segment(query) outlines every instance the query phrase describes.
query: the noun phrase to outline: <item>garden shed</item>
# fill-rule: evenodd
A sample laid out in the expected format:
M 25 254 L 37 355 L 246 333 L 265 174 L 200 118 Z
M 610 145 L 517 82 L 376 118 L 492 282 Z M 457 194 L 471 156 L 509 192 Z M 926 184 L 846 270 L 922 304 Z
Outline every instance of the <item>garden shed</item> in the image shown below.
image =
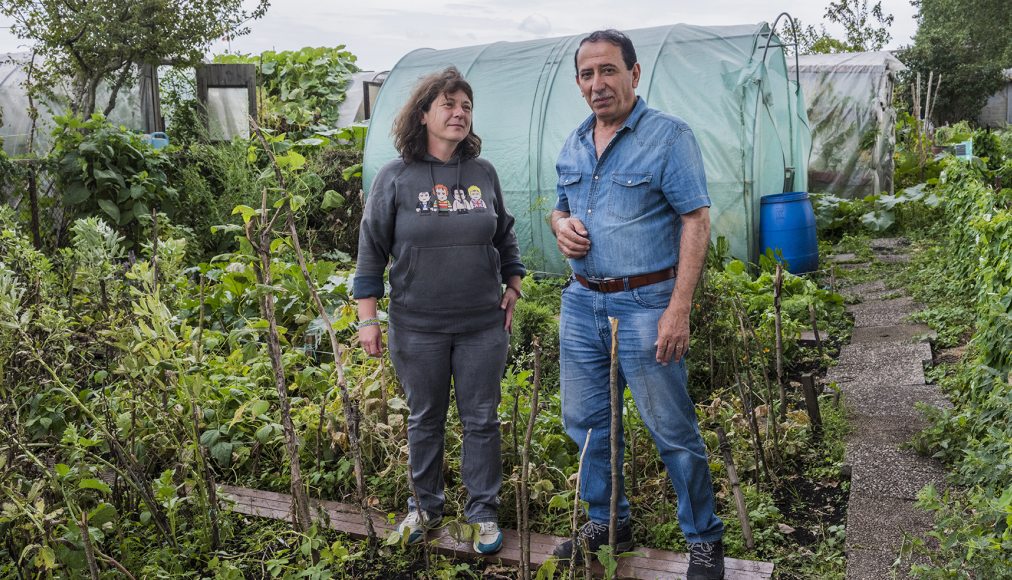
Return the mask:
M 800 91 L 789 75 L 783 48 L 766 23 L 747 25 L 705 27 L 682 24 L 626 31 L 636 47 L 643 74 L 637 92 L 651 106 L 684 118 L 693 128 L 702 149 L 712 203 L 712 235 L 727 238 L 733 256 L 753 260 L 758 256 L 759 204 L 761 195 L 807 189 L 806 173 L 794 169 L 807 167 L 811 137 Z M 509 208 L 517 218 L 517 233 L 527 262 L 531 269 L 555 273 L 568 271 L 545 219 L 556 201 L 556 158 L 568 133 L 591 113 L 575 82 L 574 54 L 583 35 L 510 43 L 500 43 L 446 50 L 420 49 L 405 55 L 390 72 L 378 96 L 365 149 L 364 172 L 366 191 L 379 168 L 396 155 L 390 132 L 393 120 L 417 79 L 452 64 L 462 71 L 475 90 L 474 130 L 483 138 L 483 155 L 496 165 Z
M 805 55 L 798 57 L 797 74 L 805 96 L 812 133 L 811 159 L 808 166 L 809 191 L 827 193 L 848 198 L 857 198 L 884 192 L 893 193 L 893 185 L 896 112 L 892 105 L 896 74 L 907 68 L 888 51 L 872 52 Z

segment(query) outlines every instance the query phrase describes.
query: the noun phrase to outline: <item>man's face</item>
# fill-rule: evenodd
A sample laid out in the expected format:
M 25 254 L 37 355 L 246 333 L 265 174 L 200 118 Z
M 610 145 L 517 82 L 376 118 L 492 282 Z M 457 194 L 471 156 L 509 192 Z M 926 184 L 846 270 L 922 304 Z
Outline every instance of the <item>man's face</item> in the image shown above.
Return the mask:
M 579 49 L 577 59 L 577 82 L 584 97 L 599 121 L 614 123 L 623 121 L 630 113 L 635 106 L 636 98 L 635 92 L 640 76 L 640 66 L 637 62 L 631 70 L 627 69 L 623 60 L 620 47 L 606 41 L 584 43 Z

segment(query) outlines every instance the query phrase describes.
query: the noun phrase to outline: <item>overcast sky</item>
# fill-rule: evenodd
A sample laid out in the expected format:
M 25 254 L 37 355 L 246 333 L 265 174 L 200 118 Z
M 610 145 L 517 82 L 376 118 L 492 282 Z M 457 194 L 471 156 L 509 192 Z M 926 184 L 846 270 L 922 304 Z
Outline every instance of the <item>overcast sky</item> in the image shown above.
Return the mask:
M 578 34 L 601 28 L 635 29 L 679 23 L 702 25 L 750 24 L 765 21 L 770 23 L 784 10 L 807 24 L 821 24 L 828 0 L 781 0 L 774 2 L 751 0 L 436 0 L 273 0 L 267 16 L 252 24 L 252 33 L 230 43 L 220 42 L 214 45 L 211 53 L 232 52 L 256 53 L 266 50 L 292 50 L 307 46 L 332 46 L 344 44 L 359 58 L 358 63 L 364 70 L 389 70 L 405 54 L 415 49 L 427 47 L 440 49 L 502 41 L 518 41 Z M 891 29 L 893 38 L 887 48 L 897 48 L 911 43 L 916 28 L 915 11 L 908 0 L 882 0 L 883 10 L 896 18 Z M 26 50 L 25 45 L 6 28 L 0 28 L 0 52 Z M 842 36 L 842 30 L 829 26 L 830 34 Z M 0 19 L 0 27 L 11 24 Z

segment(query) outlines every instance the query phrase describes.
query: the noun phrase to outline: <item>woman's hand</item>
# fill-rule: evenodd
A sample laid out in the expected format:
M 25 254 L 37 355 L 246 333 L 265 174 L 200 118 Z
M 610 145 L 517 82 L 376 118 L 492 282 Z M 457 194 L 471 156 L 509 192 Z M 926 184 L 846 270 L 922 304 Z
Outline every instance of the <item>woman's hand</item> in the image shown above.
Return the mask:
M 367 354 L 374 357 L 382 356 L 384 350 L 381 327 L 377 324 L 360 327 L 358 332 L 359 342 Z
M 512 322 L 514 309 L 517 302 L 522 295 L 519 290 L 511 286 L 507 286 L 506 290 L 505 290 L 499 307 L 506 312 L 504 329 L 509 333 L 512 333 Z

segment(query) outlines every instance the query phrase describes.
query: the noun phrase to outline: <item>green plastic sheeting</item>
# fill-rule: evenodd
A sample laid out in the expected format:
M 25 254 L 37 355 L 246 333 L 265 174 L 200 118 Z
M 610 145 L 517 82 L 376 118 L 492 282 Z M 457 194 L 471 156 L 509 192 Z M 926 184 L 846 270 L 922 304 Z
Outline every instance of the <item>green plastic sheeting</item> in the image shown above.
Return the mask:
M 677 25 L 626 31 L 636 48 L 643 73 L 637 92 L 653 107 L 681 117 L 692 127 L 702 150 L 710 196 L 713 237 L 725 236 L 733 256 L 755 262 L 758 252 L 760 195 L 805 190 L 811 137 L 800 89 L 788 75 L 783 49 L 775 36 L 770 41 L 768 24 L 713 27 Z M 496 165 L 507 205 L 517 219 L 516 231 L 529 269 L 562 275 L 569 267 L 558 252 L 546 218 L 556 201 L 556 158 L 568 134 L 591 113 L 575 82 L 574 54 L 583 35 L 512 43 L 500 43 L 447 50 L 420 49 L 405 55 L 390 73 L 378 95 L 365 148 L 364 173 L 366 192 L 380 166 L 396 156 L 390 131 L 393 120 L 418 78 L 455 64 L 474 87 L 474 129 L 483 140 L 483 156 Z

